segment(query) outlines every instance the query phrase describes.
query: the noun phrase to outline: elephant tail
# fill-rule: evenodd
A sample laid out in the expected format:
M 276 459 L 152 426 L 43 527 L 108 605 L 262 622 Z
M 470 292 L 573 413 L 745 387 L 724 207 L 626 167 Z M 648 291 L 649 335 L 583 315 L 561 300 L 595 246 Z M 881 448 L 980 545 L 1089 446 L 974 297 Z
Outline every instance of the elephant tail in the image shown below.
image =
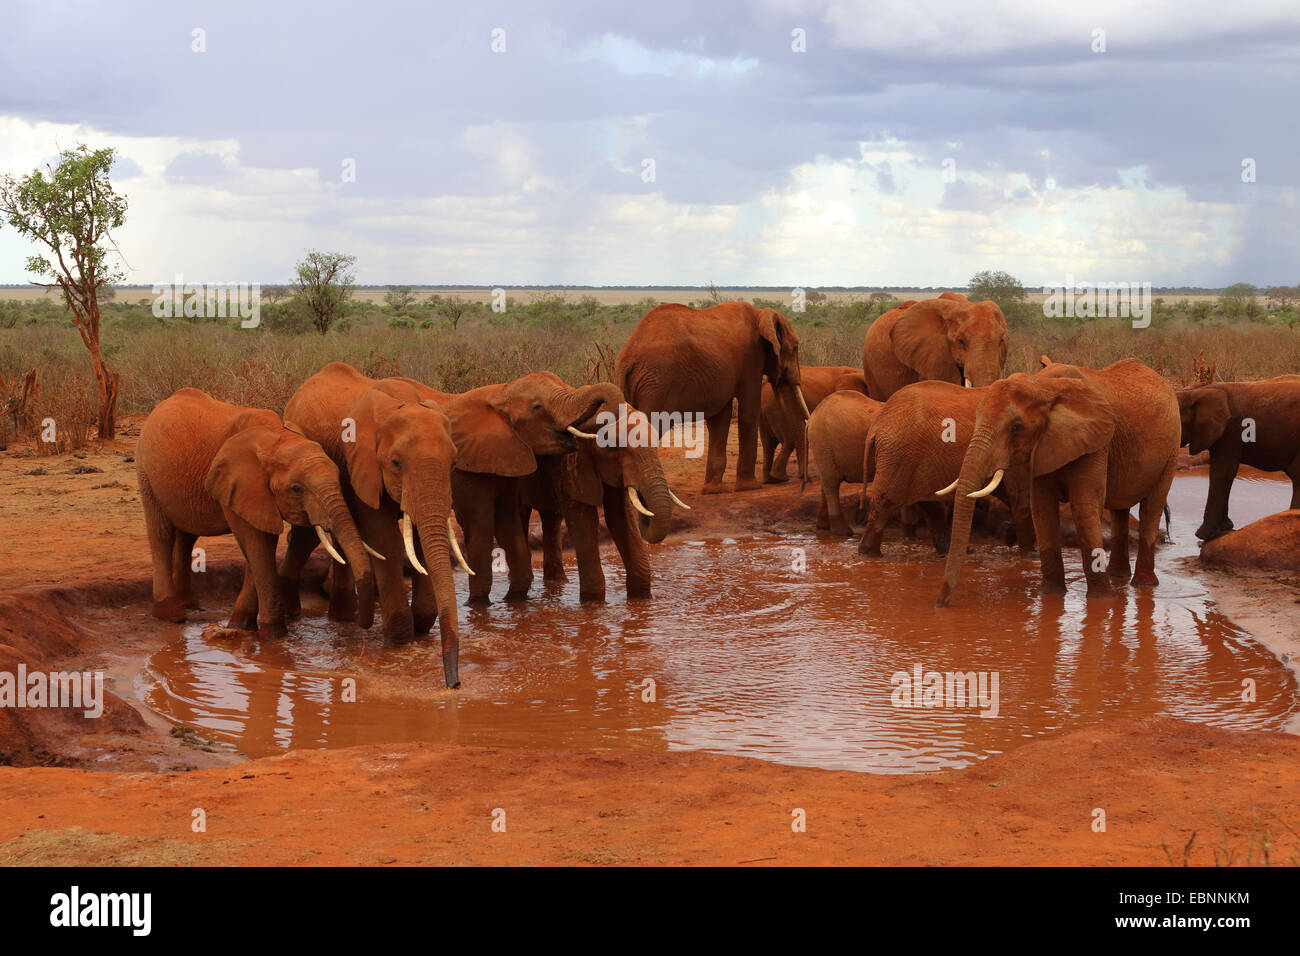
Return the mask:
M 863 479 L 859 497 L 860 509 L 866 508 L 870 483 L 874 480 L 874 475 L 876 463 L 874 446 L 875 442 L 874 429 L 868 433 L 864 451 L 864 457 L 862 473 Z
M 1167 502 L 1164 507 L 1164 514 L 1166 525 L 1166 541 L 1169 543 L 1175 543 L 1171 531 L 1171 509 Z

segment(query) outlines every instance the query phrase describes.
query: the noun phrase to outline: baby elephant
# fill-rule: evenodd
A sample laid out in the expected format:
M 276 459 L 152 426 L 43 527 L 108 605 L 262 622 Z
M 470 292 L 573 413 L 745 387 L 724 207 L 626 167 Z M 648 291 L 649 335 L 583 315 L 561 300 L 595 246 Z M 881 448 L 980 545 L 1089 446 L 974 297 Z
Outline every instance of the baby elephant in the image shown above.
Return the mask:
M 951 495 L 973 432 L 977 409 L 989 388 L 965 388 L 942 381 L 923 381 L 903 387 L 891 396 L 876 418 L 866 443 L 863 476 L 862 504 L 868 515 L 858 552 L 868 556 L 879 556 L 885 526 L 902 508 L 916 504 L 926 520 L 938 555 L 947 552 L 949 532 L 944 501 Z M 1033 550 L 1035 539 L 1027 492 L 1009 480 L 993 492 L 1011 507 L 1016 526 L 1016 538 L 1023 552 Z
M 359 581 L 372 582 L 371 564 L 342 496 L 338 469 L 317 443 L 306 438 L 271 411 L 221 403 L 200 390 L 186 387 L 159 404 L 144 421 L 136 452 L 137 471 L 153 565 L 153 615 L 164 620 L 183 622 L 186 608 L 194 607 L 190 586 L 191 552 L 196 538 L 234 533 L 247 562 L 243 584 L 228 626 L 257 632 L 263 638 L 281 637 L 287 632 L 276 567 L 276 547 L 284 522 L 313 528 L 333 558 L 350 566 Z M 332 531 L 347 560 L 332 545 L 327 533 Z
M 861 483 L 865 443 L 870 429 L 883 404 L 855 391 L 841 390 L 832 393 L 819 403 L 808 422 L 808 448 L 820 474 L 821 496 L 817 527 L 845 537 L 852 533 L 841 510 L 839 492 L 841 482 Z

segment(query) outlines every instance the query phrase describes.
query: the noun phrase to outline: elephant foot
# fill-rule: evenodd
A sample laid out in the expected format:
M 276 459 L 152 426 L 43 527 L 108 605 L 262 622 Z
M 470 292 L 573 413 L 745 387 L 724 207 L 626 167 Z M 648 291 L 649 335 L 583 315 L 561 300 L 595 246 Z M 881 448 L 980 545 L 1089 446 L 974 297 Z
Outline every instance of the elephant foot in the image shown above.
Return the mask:
M 734 485 L 734 491 L 738 493 L 748 491 L 755 490 L 761 487 L 761 483 L 752 477 L 737 478 Z
M 846 521 L 839 515 L 838 520 L 834 519 L 830 520 L 829 525 L 829 530 L 831 534 L 843 537 L 852 537 L 852 532 Z
M 522 602 L 527 601 L 528 597 L 529 586 L 521 588 L 512 587 L 505 596 L 505 600 L 509 602 Z
M 949 599 L 952 591 L 946 581 L 942 586 L 935 603 L 935 608 L 947 608 L 949 605 Z
M 1226 520 L 1224 523 L 1212 526 L 1204 523 L 1196 530 L 1195 535 L 1197 538 L 1207 542 L 1222 536 L 1232 531 L 1235 527 L 1231 520 Z
M 1002 539 L 1005 546 L 1009 547 L 1016 546 L 1018 539 L 1017 530 L 1015 524 L 1011 522 L 1003 522 L 1000 530 Z
M 1132 585 L 1142 587 L 1153 587 L 1159 584 L 1158 576 L 1151 570 L 1140 570 L 1133 575 L 1131 582 Z
M 789 481 L 788 475 L 784 474 L 774 474 L 765 476 L 764 483 L 771 484 L 783 484 Z
M 707 481 L 702 489 L 701 493 L 706 495 L 723 493 L 726 489 L 720 481 Z
M 602 589 L 601 591 L 580 591 L 580 601 L 586 603 L 603 603 L 607 597 Z
M 543 565 L 543 582 L 564 582 L 568 580 L 567 575 L 562 565 Z
M 414 642 L 414 631 L 413 618 L 409 613 L 397 616 L 394 620 L 385 622 L 385 630 L 384 635 L 386 643 L 393 646 L 405 645 Z
M 651 587 L 649 583 L 633 583 L 629 582 L 627 586 L 627 596 L 628 600 L 651 599 Z
M 227 624 L 227 628 L 248 631 L 258 631 L 257 614 L 254 612 L 244 612 L 236 609 L 232 614 Z
M 830 526 L 828 518 L 823 515 L 819 515 L 816 524 L 816 530 L 830 530 Z
M 264 623 L 257 629 L 257 635 L 260 640 L 276 641 L 285 638 L 288 632 L 285 621 L 281 620 Z
M 183 623 L 186 618 L 186 604 L 183 598 L 177 597 L 170 597 L 154 603 L 152 609 L 153 616 L 161 620 L 173 623 Z
M 413 631 L 416 636 L 424 636 L 429 634 L 436 620 L 436 614 L 418 613 L 413 613 Z
M 490 604 L 490 594 L 485 593 L 483 594 L 470 594 L 465 601 L 465 606 L 485 606 Z
M 866 544 L 860 543 L 858 550 L 860 555 L 871 558 L 879 558 L 883 557 L 882 551 L 879 543 Z
M 1126 564 L 1112 568 L 1108 568 L 1107 575 L 1113 582 L 1121 584 L 1128 582 L 1131 574 L 1129 566 Z

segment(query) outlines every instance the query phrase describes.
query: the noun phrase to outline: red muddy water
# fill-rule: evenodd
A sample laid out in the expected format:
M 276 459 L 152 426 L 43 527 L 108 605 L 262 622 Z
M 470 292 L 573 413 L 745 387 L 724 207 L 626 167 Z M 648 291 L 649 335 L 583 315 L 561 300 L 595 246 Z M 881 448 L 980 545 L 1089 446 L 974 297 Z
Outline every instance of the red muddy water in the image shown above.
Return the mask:
M 885 538 L 885 559 L 871 561 L 856 554 L 856 539 L 766 534 L 677 540 L 655 547 L 655 600 L 625 603 L 615 554 L 607 555 L 610 601 L 604 605 L 580 604 L 575 570 L 565 585 L 535 584 L 530 602 L 461 609 L 461 691 L 444 691 L 437 640 L 387 649 L 355 627 L 326 621 L 321 602 L 308 603 L 309 615 L 278 644 L 220 631 L 216 607 L 187 625 L 166 626 L 164 647 L 153 654 L 135 680 L 135 692 L 154 711 L 225 747 L 256 757 L 287 750 L 408 741 L 530 747 L 652 751 L 696 749 L 806 766 L 881 772 L 921 772 L 960 767 L 1040 736 L 1071 730 L 1103 718 L 1170 716 L 1241 729 L 1281 729 L 1300 709 L 1297 684 L 1275 657 L 1219 613 L 1197 578 L 1194 554 L 1207 478 L 1194 472 L 1177 477 L 1171 497 L 1174 541 L 1159 550 L 1155 590 L 1124 588 L 1115 603 L 1085 602 L 1077 551 L 1066 556 L 1070 592 L 1062 598 L 1039 597 L 1037 561 L 984 543 L 970 556 L 951 609 L 933 609 L 943 569 L 928 543 Z M 891 701 L 891 676 L 920 665 L 924 671 L 998 672 L 998 717 L 984 718 L 973 708 L 901 708 Z M 1289 484 L 1248 478 L 1234 487 L 1231 515 L 1238 526 L 1287 506 Z M 137 609 L 102 612 L 100 627 L 142 627 Z M 807 571 L 793 570 L 794 548 L 804 549 Z M 1243 702 L 1243 681 L 1254 681 L 1256 701 Z

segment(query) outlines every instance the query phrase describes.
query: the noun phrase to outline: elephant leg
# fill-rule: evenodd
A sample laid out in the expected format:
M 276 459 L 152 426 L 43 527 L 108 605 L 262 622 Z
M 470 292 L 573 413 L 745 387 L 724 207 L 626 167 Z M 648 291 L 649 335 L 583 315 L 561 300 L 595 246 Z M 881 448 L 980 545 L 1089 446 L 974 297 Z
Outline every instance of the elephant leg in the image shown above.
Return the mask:
M 950 541 L 950 529 L 944 505 L 936 501 L 926 501 L 916 503 L 927 525 L 937 556 L 946 556 Z
M 918 508 L 914 505 L 907 505 L 901 509 L 899 517 L 903 538 L 910 540 L 918 537 L 916 529 L 922 517 Z
M 841 479 L 839 475 L 826 475 L 830 468 L 822 468 L 823 474 L 821 480 L 822 495 L 827 517 L 827 526 L 831 534 L 843 537 L 850 537 L 852 532 L 846 519 L 842 512 L 840 497 Z
M 1040 556 L 1041 592 L 1047 595 L 1064 594 L 1066 590 L 1060 534 L 1060 499 L 1055 486 L 1055 479 L 1050 475 L 1033 479 L 1030 507 Z
M 279 573 L 282 601 L 286 610 L 286 616 L 292 620 L 301 617 L 300 585 L 303 569 L 318 543 L 318 539 L 313 529 L 294 525 L 289 530 L 285 554 L 280 566 Z
M 599 528 L 599 518 L 596 506 L 570 502 L 565 511 L 565 520 L 569 528 L 578 566 L 580 599 L 584 601 L 604 601 L 606 593 L 606 581 L 601 563 L 598 540 Z
M 162 620 L 177 623 L 185 621 L 185 601 L 176 594 L 174 581 L 173 564 L 177 531 L 164 514 L 147 481 L 142 475 L 139 482 L 151 557 L 153 576 L 153 616 Z
M 775 476 L 773 468 L 775 452 L 778 445 L 778 439 L 769 422 L 762 422 L 759 435 L 763 452 L 762 475 L 764 483 L 780 483 L 781 479 Z
M 1113 509 L 1111 513 L 1111 545 L 1108 576 L 1119 583 L 1127 582 L 1131 572 L 1129 550 L 1129 525 L 1130 513 L 1128 509 Z
M 541 511 L 543 566 L 543 581 L 552 582 L 567 582 L 567 576 L 564 568 L 562 542 L 562 517 L 560 511 Z M 527 529 L 528 525 L 526 521 L 523 528 Z M 571 536 L 573 533 L 572 524 L 570 527 Z
M 193 549 L 198 536 L 187 532 L 175 531 L 173 539 L 172 575 L 175 596 L 183 601 L 185 609 L 195 609 L 199 607 L 193 596 L 191 579 L 193 555 Z
M 228 509 L 223 509 L 244 554 L 255 589 L 255 616 L 258 622 L 257 633 L 260 638 L 269 640 L 283 638 L 287 633 L 284 606 L 282 602 L 276 560 L 276 553 L 279 536 L 257 530 Z
M 1176 469 L 1176 458 L 1171 457 L 1158 483 L 1139 505 L 1139 540 L 1136 566 L 1132 581 L 1135 586 L 1154 586 L 1159 583 L 1154 567 L 1155 546 L 1159 533 L 1159 525 Z
M 1289 507 L 1293 510 L 1300 509 L 1300 457 L 1286 471 L 1292 482 L 1292 494 Z
M 882 557 L 881 544 L 886 526 L 898 511 L 898 507 L 888 498 L 873 492 L 868 499 L 866 522 L 858 548 L 860 554 L 870 557 Z
M 251 566 L 246 563 L 243 581 L 228 623 L 228 628 L 250 631 L 257 631 L 258 601 L 256 589 Z
M 706 465 L 706 478 L 702 494 L 720 494 L 724 490 L 722 482 L 726 464 L 726 452 L 732 412 L 730 402 L 723 410 L 706 420 L 708 435 L 708 445 Z
M 496 539 L 505 552 L 508 568 L 510 585 L 506 597 L 507 601 L 526 600 L 532 581 L 531 552 L 519 520 L 518 502 L 511 497 L 497 498 L 495 505 L 494 523 Z
M 647 599 L 651 597 L 651 570 L 646 543 L 639 532 L 629 501 L 622 488 L 607 486 L 604 490 L 604 510 L 606 523 L 624 565 L 628 599 Z
M 372 560 L 372 565 L 385 640 L 392 644 L 404 644 L 413 640 L 415 632 L 413 616 L 408 597 L 408 588 L 404 575 L 405 550 L 400 532 L 398 510 L 392 505 L 387 511 L 373 509 L 361 504 L 358 509 L 357 524 L 363 539 L 385 557 L 384 561 Z
M 464 532 L 465 542 L 464 556 L 474 574 L 469 577 L 469 593 L 466 604 L 488 604 L 492 583 L 493 526 L 490 506 L 479 502 L 464 506 L 457 502 L 455 506 L 457 520 Z
M 434 570 L 425 557 L 420 534 L 413 534 L 413 544 L 417 557 L 429 574 L 421 574 L 412 568 L 411 579 L 411 605 L 413 621 L 413 633 L 417 636 L 428 635 L 437 619 L 437 603 L 432 576 Z
M 820 488 L 820 499 L 818 513 L 816 521 L 816 528 L 819 530 L 829 530 L 830 526 L 829 521 L 828 495 L 825 485 L 824 475 Z
M 1071 512 L 1079 538 L 1081 554 L 1086 581 L 1088 599 L 1114 599 L 1117 595 L 1105 570 L 1105 554 L 1101 526 L 1101 513 L 1104 506 L 1101 493 L 1093 483 L 1078 479 L 1071 484 L 1069 495 Z
M 784 483 L 789 480 L 788 467 L 792 453 L 797 452 L 796 443 L 788 440 L 785 434 L 776 437 L 777 444 L 771 470 L 771 483 Z
M 1210 485 L 1202 524 L 1194 534 L 1203 541 L 1211 540 L 1233 530 L 1234 526 L 1229 517 L 1229 501 L 1231 489 L 1240 467 L 1239 455 L 1236 450 L 1222 450 L 1218 455 L 1211 451 Z
M 755 477 L 758 441 L 757 436 L 761 410 L 761 378 L 751 388 L 747 388 L 738 395 L 738 460 L 736 474 L 735 491 L 740 492 L 761 487 Z

